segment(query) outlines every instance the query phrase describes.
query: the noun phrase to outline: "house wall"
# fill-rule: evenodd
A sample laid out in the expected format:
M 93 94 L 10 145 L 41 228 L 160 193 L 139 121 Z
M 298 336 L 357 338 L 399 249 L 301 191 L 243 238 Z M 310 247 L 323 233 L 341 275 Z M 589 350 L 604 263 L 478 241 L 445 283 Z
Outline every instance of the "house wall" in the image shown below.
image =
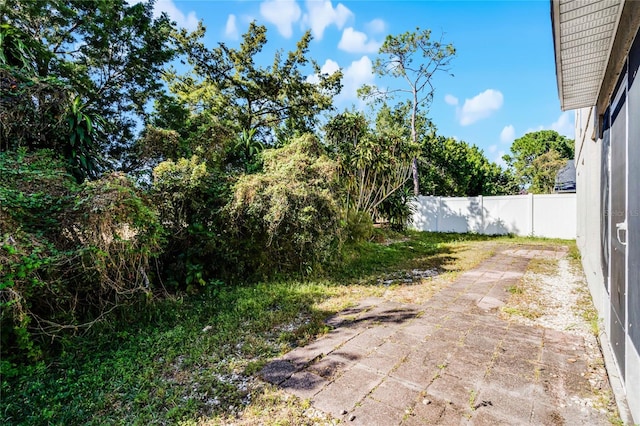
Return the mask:
M 634 405 L 632 409 L 636 422 L 640 422 L 640 263 L 640 119 L 640 28 L 638 28 L 628 59 L 628 66 L 629 82 L 627 119 L 628 123 L 628 172 L 627 217 L 628 224 L 627 247 L 628 292 L 627 304 L 629 313 L 628 328 L 628 336 L 626 344 L 629 349 L 626 354 L 627 374 L 626 382 L 628 395 L 634 395 L 630 398 Z
M 419 196 L 413 202 L 415 212 L 409 226 L 416 230 L 436 232 L 473 232 L 492 235 L 509 234 L 553 238 L 574 239 L 576 235 L 576 194 L 569 193 L 565 194 L 554 194 L 477 197 L 445 197 Z
M 602 146 L 604 141 L 596 137 L 595 124 L 595 107 L 576 110 L 575 115 L 575 156 L 577 197 L 576 222 L 576 242 L 582 256 L 582 263 L 595 306 L 602 318 L 607 320 L 603 322 L 609 325 L 608 308 L 609 304 L 602 261 L 603 254 L 600 229 L 602 221 L 605 217 L 601 194 Z
M 626 76 L 619 84 L 627 85 L 625 109 L 619 114 L 626 114 L 626 133 L 613 133 L 602 126 L 606 111 L 600 111 L 596 115 L 596 107 L 579 109 L 575 114 L 576 135 L 575 150 L 577 198 L 576 241 L 581 253 L 583 266 L 594 303 L 600 318 L 600 340 L 613 387 L 618 381 L 626 397 L 631 416 L 636 423 L 640 422 L 640 334 L 637 330 L 640 326 L 640 123 L 635 117 L 640 117 L 640 81 L 638 77 L 640 57 L 640 34 L 636 25 L 635 42 L 631 48 L 614 56 L 628 59 L 614 75 L 617 80 L 619 75 Z M 615 229 L 614 224 L 626 218 L 627 231 L 621 233 L 621 239 L 626 241 L 626 280 L 624 284 L 624 312 L 626 316 L 623 327 L 624 354 L 621 361 L 616 361 L 614 353 L 618 344 L 612 325 L 611 275 L 612 267 L 606 260 L 608 252 L 613 250 L 613 242 L 602 245 L 604 241 L 617 239 L 617 235 L 605 235 Z M 608 207 L 610 168 L 616 167 L 607 148 L 610 142 L 608 138 L 621 138 L 623 147 L 626 134 L 626 171 L 626 208 L 623 216 L 618 212 L 607 212 Z M 605 82 L 602 87 L 614 85 Z M 621 141 L 616 141 L 619 150 Z

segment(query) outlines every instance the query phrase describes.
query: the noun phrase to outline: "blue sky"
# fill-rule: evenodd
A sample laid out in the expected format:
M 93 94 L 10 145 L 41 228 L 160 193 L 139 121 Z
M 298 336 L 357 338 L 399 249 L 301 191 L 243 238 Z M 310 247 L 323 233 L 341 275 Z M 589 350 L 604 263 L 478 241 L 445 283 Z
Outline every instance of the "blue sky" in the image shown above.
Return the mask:
M 342 68 L 344 89 L 335 102 L 339 109 L 360 104 L 354 91 L 363 83 L 385 87 L 403 87 L 402 82 L 374 77 L 370 70 L 379 47 L 387 34 L 398 34 L 419 28 L 432 30 L 432 37 L 454 45 L 457 51 L 451 70 L 453 77 L 442 73 L 435 78 L 436 94 L 428 114 L 438 128 L 438 134 L 457 138 L 480 147 L 490 160 L 499 162 L 502 155 L 508 152 L 513 140 L 532 130 L 552 129 L 573 139 L 573 113 L 561 111 L 557 94 L 549 1 L 391 1 L 265 0 L 259 1 L 157 0 L 156 13 L 164 11 L 181 26 L 193 30 L 201 19 L 207 30 L 205 41 L 210 47 L 222 42 L 235 47 L 252 20 L 267 26 L 268 45 L 265 52 L 266 66 L 271 62 L 276 49 L 292 50 L 304 31 L 311 29 L 314 36 L 309 54 L 327 73 Z

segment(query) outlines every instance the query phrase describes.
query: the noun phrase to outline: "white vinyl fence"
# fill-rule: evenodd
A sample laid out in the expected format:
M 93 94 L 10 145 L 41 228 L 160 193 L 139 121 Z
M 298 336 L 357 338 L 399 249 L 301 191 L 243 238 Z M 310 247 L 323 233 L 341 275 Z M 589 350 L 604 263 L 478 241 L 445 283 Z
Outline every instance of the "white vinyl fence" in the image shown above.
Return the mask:
M 415 212 L 409 226 L 415 230 L 438 232 L 457 232 L 462 233 L 473 232 L 483 234 L 513 234 L 521 236 L 534 236 L 551 238 L 576 239 L 577 205 L 575 192 L 565 194 L 533 194 L 509 196 L 447 197 L 419 196 L 413 201 Z

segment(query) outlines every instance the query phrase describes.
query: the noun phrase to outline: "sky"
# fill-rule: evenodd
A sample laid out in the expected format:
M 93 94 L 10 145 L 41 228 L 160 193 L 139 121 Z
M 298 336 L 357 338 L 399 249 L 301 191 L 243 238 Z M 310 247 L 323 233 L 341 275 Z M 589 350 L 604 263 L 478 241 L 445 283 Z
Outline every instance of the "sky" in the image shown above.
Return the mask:
M 510 1 L 410 1 L 373 0 L 364 1 L 298 0 L 156 0 L 155 13 L 165 12 L 180 26 L 193 31 L 201 20 L 207 30 L 204 41 L 207 46 L 214 47 L 220 42 L 235 48 L 251 21 L 267 26 L 267 43 L 264 53 L 265 67 L 271 63 L 276 50 L 292 51 L 306 30 L 311 30 L 313 37 L 308 55 L 322 67 L 323 72 L 343 71 L 343 90 L 334 101 L 339 111 L 349 107 L 364 108 L 363 102 L 357 98 L 356 91 L 363 83 L 386 88 L 407 88 L 402 81 L 374 76 L 371 69 L 379 48 L 387 35 L 396 35 L 417 29 L 432 29 L 431 37 L 454 45 L 456 53 L 449 73 L 440 73 L 434 76 L 435 96 L 427 114 L 435 124 L 439 135 L 455 138 L 480 147 L 489 160 L 504 164 L 501 156 L 508 152 L 513 141 L 531 131 L 551 129 L 574 139 L 573 112 L 561 112 L 557 91 L 549 0 Z

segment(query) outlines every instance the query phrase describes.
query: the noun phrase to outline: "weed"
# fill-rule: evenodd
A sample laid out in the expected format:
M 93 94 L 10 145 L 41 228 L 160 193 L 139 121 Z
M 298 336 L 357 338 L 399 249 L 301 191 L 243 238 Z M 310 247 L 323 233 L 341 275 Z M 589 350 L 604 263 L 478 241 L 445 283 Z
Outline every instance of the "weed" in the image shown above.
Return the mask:
M 475 411 L 476 407 L 477 392 L 475 389 L 471 389 L 473 390 L 470 390 L 469 399 L 469 408 L 473 411 Z
M 558 261 L 552 258 L 536 257 L 530 261 L 527 272 L 535 274 L 552 275 L 556 273 L 558 266 Z
M 524 289 L 520 286 L 515 285 L 513 286 L 509 286 L 507 289 L 507 291 L 511 294 L 522 294 L 524 293 Z
M 509 315 L 519 316 L 533 320 L 538 318 L 543 315 L 539 311 L 531 309 L 503 306 L 501 309 L 501 311 Z
M 575 241 L 573 241 L 567 246 L 569 247 L 568 256 L 571 259 L 579 262 L 581 259 L 581 254 L 579 250 Z

